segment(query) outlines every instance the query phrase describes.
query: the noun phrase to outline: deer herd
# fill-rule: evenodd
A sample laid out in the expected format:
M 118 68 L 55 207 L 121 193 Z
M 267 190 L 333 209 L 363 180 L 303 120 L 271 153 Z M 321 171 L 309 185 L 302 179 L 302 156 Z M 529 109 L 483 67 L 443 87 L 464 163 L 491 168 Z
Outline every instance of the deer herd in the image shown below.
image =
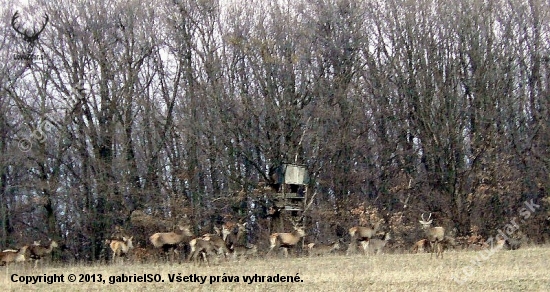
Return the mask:
M 134 236 L 123 236 L 106 240 L 106 244 L 111 251 L 111 262 L 122 261 L 125 256 L 135 260 L 148 261 L 162 257 L 169 261 L 173 261 L 175 257 L 181 258 L 180 252 L 186 252 L 186 260 L 198 264 L 203 262 L 210 266 L 209 258 L 215 257 L 219 260 L 234 260 L 247 259 L 259 256 L 258 247 L 254 244 L 247 243 L 247 223 L 237 222 L 226 222 L 219 228 L 214 226 L 214 233 L 207 233 L 197 237 L 193 233 L 189 226 L 178 225 L 175 231 L 154 233 L 148 239 L 152 248 L 134 247 L 133 242 Z M 331 254 L 342 250 L 345 241 L 341 238 L 331 243 L 304 242 L 306 235 L 304 228 L 293 222 L 294 228 L 293 232 L 279 233 L 272 233 L 267 241 L 269 245 L 266 256 L 271 256 L 282 251 L 286 258 L 289 254 L 289 249 L 295 249 L 300 246 L 311 257 Z M 383 232 L 382 220 L 366 226 L 354 226 L 348 229 L 350 240 L 345 254 L 348 256 L 357 253 L 357 248 L 361 249 L 364 255 L 377 255 L 383 253 L 392 237 L 388 230 Z M 433 221 L 431 212 L 427 219 L 421 214 L 420 226 L 422 231 L 419 235 L 420 239 L 413 244 L 410 253 L 431 252 L 430 257 L 443 258 L 444 250 L 457 245 L 454 238 L 445 234 L 445 228 L 438 226 L 431 226 Z M 23 246 L 18 249 L 8 249 L 0 252 L 0 265 L 29 261 L 34 261 L 35 268 L 40 260 L 51 253 L 58 245 L 55 241 L 51 241 L 46 245 L 42 245 L 38 242 Z M 503 247 L 504 242 L 498 242 L 498 246 Z
M 34 267 L 36 268 L 39 261 L 47 255 L 48 255 L 52 252 L 54 248 L 58 247 L 58 243 L 52 240 L 48 245 L 41 245 L 39 241 L 35 241 L 32 245 L 25 245 L 17 249 L 7 249 L 0 252 L 0 265 L 3 266 L 13 262 L 17 263 L 20 262 L 24 262 L 28 260 L 34 260 Z

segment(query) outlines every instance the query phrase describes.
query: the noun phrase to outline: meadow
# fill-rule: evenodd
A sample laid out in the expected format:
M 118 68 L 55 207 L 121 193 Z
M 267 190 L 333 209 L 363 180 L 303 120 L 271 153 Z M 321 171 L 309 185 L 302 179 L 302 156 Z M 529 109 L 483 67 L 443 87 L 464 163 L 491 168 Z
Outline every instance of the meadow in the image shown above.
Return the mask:
M 548 273 L 550 254 L 550 247 L 529 247 L 513 251 L 501 250 L 493 252 L 485 251 L 446 251 L 443 259 L 430 258 L 429 253 L 417 254 L 384 254 L 372 256 L 355 255 L 351 256 L 338 255 L 286 258 L 279 257 L 242 260 L 219 261 L 208 266 L 204 265 L 199 266 L 185 262 L 181 264 L 175 263 L 138 264 L 126 261 L 113 264 L 80 265 L 46 264 L 34 269 L 30 263 L 0 267 L 0 284 L 3 291 L 185 291 L 402 291 L 550 291 L 550 277 Z M 43 281 L 52 280 L 54 275 L 63 276 L 63 282 L 48 284 Z M 147 283 L 135 282 L 145 275 Z M 75 276 L 76 282 L 68 282 L 71 275 Z M 34 285 L 23 281 L 38 281 Z M 133 282 L 120 282 L 124 278 Z

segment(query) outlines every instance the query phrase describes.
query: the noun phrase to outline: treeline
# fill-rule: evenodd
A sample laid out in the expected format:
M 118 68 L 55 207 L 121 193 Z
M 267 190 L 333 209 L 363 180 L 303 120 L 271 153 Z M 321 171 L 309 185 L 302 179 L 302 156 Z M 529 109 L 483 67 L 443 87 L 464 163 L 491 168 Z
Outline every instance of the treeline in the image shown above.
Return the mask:
M 372 1 L 333 0 L 297 1 L 145 1 L 35 1 L 32 9 L 21 9 L 14 24 L 30 33 L 49 17 L 48 24 L 35 42 L 27 41 L 12 28 L 12 17 L 17 9 L 13 1 L 3 1 L 0 43 L 0 155 L 0 247 L 49 237 L 65 243 L 65 250 L 84 259 L 99 259 L 105 247 L 103 242 L 117 225 L 130 230 L 132 210 L 162 220 L 191 222 L 198 234 L 225 220 L 247 218 L 252 234 L 264 234 L 269 202 L 254 192 L 260 182 L 269 182 L 271 169 L 284 162 L 305 164 L 311 176 L 310 191 L 316 194 L 308 213 L 308 234 L 314 239 L 342 236 L 347 228 L 373 216 L 385 219 L 387 228 L 415 233 L 421 212 L 433 212 L 434 222 L 459 235 L 468 235 L 473 229 L 488 237 L 518 215 L 523 202 L 533 200 L 542 206 L 520 229 L 535 243 L 546 241 L 549 233 L 547 217 L 550 157 L 550 5 L 545 1 L 414 1 L 410 0 Z M 266 241 L 258 235 L 253 240 Z

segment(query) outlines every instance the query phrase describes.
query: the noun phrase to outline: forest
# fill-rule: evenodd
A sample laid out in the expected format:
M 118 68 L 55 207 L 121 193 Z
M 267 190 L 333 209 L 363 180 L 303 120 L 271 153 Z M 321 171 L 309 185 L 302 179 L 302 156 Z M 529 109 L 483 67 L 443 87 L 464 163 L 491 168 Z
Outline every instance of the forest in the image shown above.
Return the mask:
M 286 162 L 305 166 L 309 175 L 309 206 L 304 215 L 309 240 L 328 241 L 346 236 L 349 227 L 379 220 L 404 247 L 417 239 L 420 215 L 431 213 L 435 222 L 458 236 L 492 236 L 520 215 L 525 203 L 540 206 L 521 225 L 517 235 L 536 245 L 550 241 L 550 111 L 550 2 L 542 0 L 448 1 L 420 0 L 331 0 L 227 1 L 221 0 L 101 1 L 53 0 L 23 1 L 0 0 L 0 247 L 10 247 L 37 240 L 54 239 L 62 244 L 58 257 L 68 260 L 93 261 L 105 256 L 105 242 L 117 229 L 134 235 L 136 245 L 147 246 L 149 234 L 172 230 L 179 221 L 190 225 L 199 235 L 228 220 L 248 221 L 249 242 L 268 245 L 270 198 L 257 190 L 272 182 L 272 170 Z

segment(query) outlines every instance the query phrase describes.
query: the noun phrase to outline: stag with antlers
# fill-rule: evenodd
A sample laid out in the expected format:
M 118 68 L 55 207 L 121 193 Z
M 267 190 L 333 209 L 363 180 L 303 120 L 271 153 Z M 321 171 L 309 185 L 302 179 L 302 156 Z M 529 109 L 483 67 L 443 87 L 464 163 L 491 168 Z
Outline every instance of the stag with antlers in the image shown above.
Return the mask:
M 431 256 L 432 257 L 434 252 L 436 252 L 436 259 L 439 255 L 442 257 L 443 250 L 443 246 L 441 244 L 445 237 L 445 229 L 442 227 L 431 227 L 432 221 L 431 216 L 431 212 L 427 220 L 424 218 L 424 214 L 420 215 L 422 220 L 418 221 L 421 223 L 426 235 L 427 239 L 430 243 L 432 251 Z
M 30 61 L 35 57 L 33 54 L 34 47 L 38 41 L 40 35 L 44 30 L 49 21 L 49 16 L 45 13 L 45 21 L 38 30 L 35 26 L 31 31 L 27 29 L 21 29 L 21 25 L 16 23 L 19 17 L 19 13 L 20 12 L 16 11 L 11 20 L 11 25 L 15 31 L 22 36 L 24 41 L 28 44 L 27 51 L 23 53 L 16 56 L 17 59 L 22 59 Z
M 42 33 L 46 26 L 49 21 L 49 17 L 46 13 L 45 15 L 45 20 L 40 29 L 38 31 L 34 26 L 31 34 L 26 28 L 23 32 L 20 29 L 20 25 L 16 25 L 16 22 L 19 17 L 19 13 L 20 12 L 16 11 L 12 18 L 11 23 L 12 26 L 14 30 L 18 33 L 23 36 L 24 41 L 33 44 L 39 39 L 39 35 Z

